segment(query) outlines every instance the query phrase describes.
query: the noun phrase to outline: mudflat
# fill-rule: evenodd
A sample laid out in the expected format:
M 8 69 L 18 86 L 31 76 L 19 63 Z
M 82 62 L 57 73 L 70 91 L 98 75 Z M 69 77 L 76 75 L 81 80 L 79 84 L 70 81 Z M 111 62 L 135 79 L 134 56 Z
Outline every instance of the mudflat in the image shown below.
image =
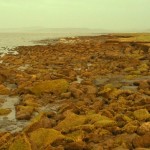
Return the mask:
M 134 149 L 138 150 L 142 149 L 145 150 L 150 148 L 150 34 L 109 34 L 98 36 L 87 36 L 59 39 L 50 42 L 46 40 L 40 41 L 48 44 L 46 45 L 24 46 L 17 47 L 14 51 L 17 51 L 16 55 L 8 54 L 0 58 L 0 149 L 5 150 L 96 150 L 123 150 Z

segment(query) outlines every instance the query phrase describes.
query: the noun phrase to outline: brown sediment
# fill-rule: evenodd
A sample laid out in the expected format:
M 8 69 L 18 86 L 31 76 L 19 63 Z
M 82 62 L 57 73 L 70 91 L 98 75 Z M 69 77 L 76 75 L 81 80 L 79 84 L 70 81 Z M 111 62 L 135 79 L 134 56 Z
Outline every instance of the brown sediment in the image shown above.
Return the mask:
M 0 120 L 3 124 L 0 136 L 0 149 L 4 149 L 15 150 L 19 149 L 32 150 L 42 149 L 51 150 L 88 150 L 127 149 L 150 148 L 150 59 L 149 45 L 146 43 L 131 41 L 123 42 L 119 40 L 120 36 L 102 35 L 103 36 L 67 38 L 56 41 L 52 44 L 36 46 L 23 46 L 16 48 L 18 55 L 12 55 L 8 54 L 1 58 L 0 71 L 0 94 L 10 97 L 19 97 L 19 102 L 15 104 L 16 116 L 16 121 L 7 118 L 7 113 Z M 19 127 L 22 130 L 18 130 L 9 127 L 9 130 L 5 127 L 15 122 L 15 127 L 17 127 L 17 122 L 26 121 L 26 125 Z M 2 107 L 5 102 L 5 97 L 0 103 Z M 122 38 L 131 38 L 125 36 Z

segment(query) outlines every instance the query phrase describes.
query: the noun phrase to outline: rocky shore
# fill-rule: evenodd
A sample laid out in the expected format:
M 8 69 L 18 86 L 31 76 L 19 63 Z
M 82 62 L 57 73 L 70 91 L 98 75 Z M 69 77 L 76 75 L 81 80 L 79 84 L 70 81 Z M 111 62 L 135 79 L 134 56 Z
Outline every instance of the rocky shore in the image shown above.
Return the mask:
M 150 149 L 150 48 L 150 42 L 144 41 L 133 41 L 132 36 L 122 35 L 102 35 L 89 37 L 91 36 L 59 39 L 46 45 L 26 46 L 17 47 L 14 51 L 17 51 L 16 55 L 8 54 L 0 58 L 0 150 L 133 150 L 146 150 Z

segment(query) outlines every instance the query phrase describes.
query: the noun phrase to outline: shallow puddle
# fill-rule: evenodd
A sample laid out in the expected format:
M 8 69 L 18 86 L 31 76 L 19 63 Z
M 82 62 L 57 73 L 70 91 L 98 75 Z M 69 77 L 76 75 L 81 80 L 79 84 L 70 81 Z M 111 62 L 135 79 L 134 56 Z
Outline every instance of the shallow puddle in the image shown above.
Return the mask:
M 24 71 L 30 66 L 29 64 L 25 64 L 19 67 L 18 68 L 17 70 Z
M 1 108 L 6 109 L 4 108 L 8 109 L 7 108 L 11 109 L 11 112 L 10 113 L 6 115 L 0 116 L 0 132 L 4 132 L 9 131 L 12 133 L 21 131 L 27 124 L 29 122 L 25 121 L 21 121 L 16 119 L 16 114 L 15 105 L 16 105 L 20 102 L 20 98 L 17 96 L 12 97 L 3 95 L 0 95 L 0 99 L 3 99 L 4 101 L 5 102 L 1 103 Z
M 4 99 L 4 102 L 1 107 L 2 108 L 4 109 L 7 108 L 11 109 L 11 111 L 8 115 L 2 116 L 0 116 L 0 120 L 4 120 L 2 119 L 7 118 L 7 120 L 16 120 L 15 113 L 16 115 L 15 109 L 15 105 L 17 105 L 18 104 L 20 100 L 18 96 L 13 97 L 5 96 L 0 96 L 1 99 Z
M 138 90 L 138 86 L 123 86 L 119 89 L 124 90 L 129 90 L 135 92 L 139 91 Z

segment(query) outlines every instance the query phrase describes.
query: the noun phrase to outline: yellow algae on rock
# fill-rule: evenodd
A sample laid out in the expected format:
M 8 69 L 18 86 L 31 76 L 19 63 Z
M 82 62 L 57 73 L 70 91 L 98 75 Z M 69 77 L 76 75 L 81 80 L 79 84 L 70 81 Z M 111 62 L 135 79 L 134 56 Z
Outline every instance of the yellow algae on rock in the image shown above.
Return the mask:
M 98 127 L 108 127 L 116 125 L 116 122 L 114 120 L 108 119 L 103 119 L 105 120 L 101 120 L 94 123 L 95 126 Z
M 31 145 L 25 134 L 22 136 L 20 136 L 16 137 L 12 144 L 10 145 L 9 150 L 32 150 L 31 147 Z
M 149 70 L 149 66 L 146 64 L 144 63 L 142 64 L 138 67 L 139 72 L 140 71 L 141 72 L 145 72 Z
M 130 134 L 135 133 L 137 130 L 138 126 L 133 124 L 132 121 L 131 123 L 127 123 L 123 128 L 122 130 Z
M 137 77 L 138 77 L 138 75 L 132 74 L 125 76 L 126 79 L 131 80 Z
M 131 122 L 132 120 L 129 116 L 122 114 L 118 114 L 115 116 L 115 120 L 120 121 L 125 121 L 127 123 Z M 123 107 L 123 106 L 122 105 L 122 107 Z
M 72 129 L 76 130 L 81 130 L 89 132 L 93 131 L 95 127 L 93 124 L 83 124 L 85 125 L 80 125 L 75 127 L 75 128 Z
M 33 119 L 32 119 L 30 124 L 24 129 L 25 130 L 23 131 L 28 133 L 38 129 L 39 128 L 47 128 L 51 126 L 51 122 L 50 122 L 49 118 L 47 118 L 45 113 L 40 113 L 40 114 Z
M 66 135 L 66 138 L 74 141 L 75 142 L 81 142 L 85 136 L 85 135 L 84 131 L 80 130 L 76 130 L 78 131 L 75 131 Z
M 112 86 L 114 85 L 110 84 L 106 84 L 103 88 L 99 93 L 100 94 L 107 98 L 114 98 L 121 94 L 121 93 L 125 91 L 118 89 Z
M 134 75 L 140 75 L 141 73 L 141 71 L 139 70 L 134 70 L 136 71 L 132 71 L 131 74 Z
M 103 127 L 112 126 L 116 125 L 116 122 L 113 120 L 105 116 L 101 116 L 100 114 L 84 115 L 77 115 L 73 113 L 69 112 L 64 120 L 59 123 L 56 127 L 56 129 L 63 131 L 67 131 L 71 129 L 76 129 L 80 127 L 82 129 L 84 125 L 87 125 L 85 124 L 86 122 L 88 126 L 89 125 L 91 124 L 91 125 Z
M 136 119 L 140 121 L 143 121 L 148 119 L 149 117 L 150 119 L 150 115 L 148 111 L 146 110 L 148 109 L 140 109 L 135 111 L 134 110 L 133 114 Z
M 56 127 L 56 129 L 57 129 L 61 131 L 67 131 L 71 129 L 84 124 L 86 120 L 86 116 L 81 115 L 77 115 L 69 111 L 67 111 L 66 116 L 66 118 L 62 121 L 59 123 L 58 124 Z
M 65 136 L 61 134 L 62 133 L 54 129 L 50 129 L 40 128 L 30 133 L 29 136 L 31 142 L 33 147 L 35 148 L 33 149 L 43 150 L 49 145 L 54 142 L 54 141 L 59 139 L 63 139 Z
M 108 97 L 112 99 L 118 96 L 124 92 L 124 91 L 119 89 L 115 89 L 111 91 L 108 95 Z
M 126 115 L 123 115 L 122 118 L 124 121 L 128 122 L 132 121 L 132 119 Z
M 109 130 L 102 129 L 101 130 L 98 134 L 99 136 L 110 135 L 111 135 L 111 132 L 107 131 Z
M 69 83 L 64 79 L 59 79 L 55 80 L 48 80 L 39 82 L 34 84 L 33 87 L 29 88 L 30 91 L 36 95 L 39 95 L 43 93 L 51 93 L 60 94 L 66 92 L 68 89 Z
M 113 90 L 114 88 L 112 84 L 106 84 L 103 88 L 102 92 L 101 90 L 100 93 L 100 94 L 107 93 Z
M 93 124 L 95 125 L 93 126 L 100 127 L 105 127 L 117 125 L 115 124 L 117 123 L 113 120 L 105 116 L 103 116 L 99 114 L 92 114 L 94 115 L 89 115 L 88 118 L 89 122 Z
M 102 119 L 107 119 L 108 117 L 100 115 L 101 114 L 89 114 L 88 116 L 87 114 L 88 122 L 92 124 Z
M 134 67 L 128 67 L 123 70 L 126 72 L 134 71 L 135 70 Z
M 105 127 L 112 126 L 116 125 L 116 122 L 113 120 L 105 116 L 103 116 L 99 114 L 92 114 L 94 115 L 89 115 L 88 118 L 90 122 L 96 126 L 101 127 Z
M 8 115 L 11 111 L 11 109 L 7 108 L 3 109 L 2 107 L 0 110 L 0 116 L 3 115 Z

